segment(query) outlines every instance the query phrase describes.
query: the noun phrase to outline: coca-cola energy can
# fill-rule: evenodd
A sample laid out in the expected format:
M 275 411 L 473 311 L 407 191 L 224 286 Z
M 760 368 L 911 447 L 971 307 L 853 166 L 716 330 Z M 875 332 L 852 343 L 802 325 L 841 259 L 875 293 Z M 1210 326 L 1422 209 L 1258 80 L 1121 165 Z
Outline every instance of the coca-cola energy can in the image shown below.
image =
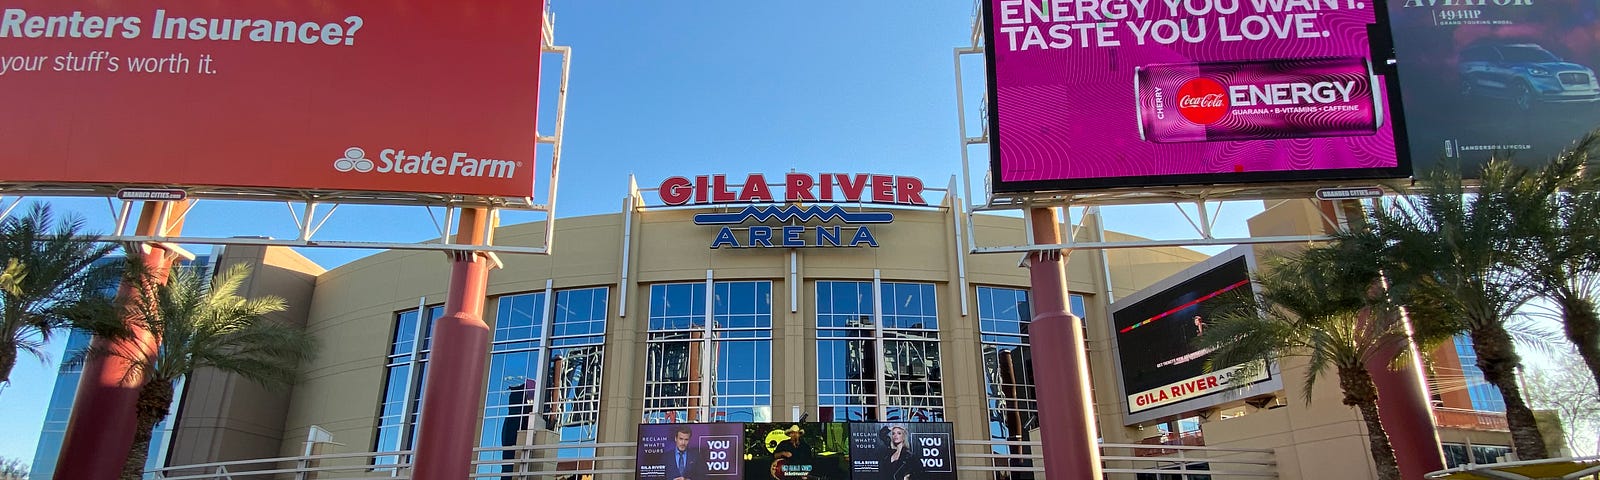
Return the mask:
M 1356 57 L 1321 58 L 1191 64 L 1156 64 L 1136 68 L 1134 81 L 1140 139 L 1158 143 L 1247 140 L 1373 135 L 1382 124 L 1383 114 L 1377 80 L 1367 59 Z

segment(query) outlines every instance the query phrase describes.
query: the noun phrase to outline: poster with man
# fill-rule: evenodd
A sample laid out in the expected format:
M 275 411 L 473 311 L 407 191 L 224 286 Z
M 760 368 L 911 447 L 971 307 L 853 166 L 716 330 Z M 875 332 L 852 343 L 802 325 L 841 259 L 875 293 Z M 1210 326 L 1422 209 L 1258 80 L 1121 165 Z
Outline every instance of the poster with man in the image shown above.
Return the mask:
M 732 423 L 711 423 L 707 424 L 643 424 L 639 425 L 636 478 L 643 480 L 679 480 L 734 479 L 741 477 L 743 459 L 739 451 L 744 442 L 742 424 Z
M 850 457 L 854 480 L 952 480 L 956 478 L 954 463 L 953 426 L 949 423 L 924 423 L 920 422 L 902 423 L 850 423 Z
M 745 423 L 745 451 L 746 465 L 744 474 L 746 480 L 846 480 L 851 478 L 850 473 L 848 429 L 844 423 L 788 422 L 784 423 Z

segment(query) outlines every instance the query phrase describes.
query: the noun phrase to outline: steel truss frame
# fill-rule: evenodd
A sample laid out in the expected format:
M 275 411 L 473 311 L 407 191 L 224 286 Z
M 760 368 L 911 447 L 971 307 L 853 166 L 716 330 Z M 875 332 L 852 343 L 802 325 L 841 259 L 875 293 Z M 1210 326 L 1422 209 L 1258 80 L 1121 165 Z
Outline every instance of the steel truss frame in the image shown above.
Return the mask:
M 545 0 L 541 53 L 560 55 L 561 65 L 553 132 L 549 135 L 535 134 L 537 144 L 551 146 L 550 166 L 545 178 L 549 187 L 541 204 L 535 196 L 522 198 L 448 194 L 399 193 L 337 190 L 158 185 L 43 183 L 0 183 L 0 219 L 4 219 L 28 197 L 104 197 L 111 209 L 115 224 L 112 234 L 100 237 L 103 241 L 136 244 L 152 243 L 169 244 L 246 245 L 445 251 L 450 252 L 476 251 L 498 254 L 549 254 L 554 246 L 554 227 L 570 67 L 571 47 L 554 44 L 554 19 Z M 127 234 L 135 201 L 116 200 L 117 191 L 124 188 L 175 188 L 184 190 L 190 199 L 176 209 L 179 222 L 197 205 L 207 200 L 252 201 L 260 202 L 281 201 L 288 207 L 287 221 L 292 222 L 299 234 L 295 239 L 277 239 L 262 237 L 201 237 L 163 234 L 150 236 Z M 315 236 L 342 205 L 377 205 L 425 207 L 439 236 L 435 241 L 416 243 L 322 239 Z M 506 210 L 543 212 L 543 243 L 536 246 L 493 245 L 492 229 L 498 224 L 499 213 Z M 482 238 L 490 239 L 486 245 L 458 244 L 449 233 L 457 212 L 464 208 L 488 208 L 492 217 Z M 443 222 L 435 214 L 435 208 L 442 209 Z
M 1329 240 L 1328 235 L 1298 235 L 1231 238 L 1217 238 L 1212 234 L 1219 213 L 1226 202 L 1313 198 L 1317 189 L 1331 186 L 1326 182 L 1292 182 L 1202 186 L 1140 187 L 1073 192 L 994 193 L 988 161 L 980 163 L 984 175 L 984 203 L 962 203 L 966 220 L 964 228 L 967 245 L 974 254 L 1043 252 L 1080 249 L 1087 250 L 1251 244 L 1298 243 Z M 1097 221 L 1095 241 L 1079 241 L 1076 234 L 1088 214 L 1098 215 L 1102 206 L 1150 205 L 1171 203 L 1195 229 L 1195 238 L 1111 242 L 1104 240 L 1103 225 Z M 1028 245 L 979 246 L 971 217 L 978 212 L 1026 211 L 1036 207 L 1065 207 L 1063 225 L 1074 228 L 1063 236 L 1064 243 L 1043 245 L 1032 243 L 1031 223 L 1022 215 L 1022 222 L 1028 229 Z M 987 89 L 979 103 L 978 135 L 970 135 L 962 70 L 963 60 L 976 55 L 981 65 L 985 51 L 982 0 L 974 0 L 970 44 L 953 49 L 957 112 L 962 166 L 962 185 L 967 199 L 976 198 L 972 185 L 972 163 L 970 148 L 989 145 Z M 1070 207 L 1087 207 L 1075 228 Z M 1324 213 L 1324 219 L 1338 228 L 1345 228 L 1344 218 L 1329 218 Z M 1194 206 L 1194 216 L 1182 207 L 1187 203 Z M 1371 186 L 1374 181 L 1361 181 L 1359 186 Z

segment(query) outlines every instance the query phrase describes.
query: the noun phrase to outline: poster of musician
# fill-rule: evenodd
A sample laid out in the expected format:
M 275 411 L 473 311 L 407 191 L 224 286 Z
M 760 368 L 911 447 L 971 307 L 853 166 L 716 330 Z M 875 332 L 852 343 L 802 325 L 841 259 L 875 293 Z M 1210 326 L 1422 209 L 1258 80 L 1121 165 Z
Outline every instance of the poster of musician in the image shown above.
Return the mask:
M 740 454 L 744 432 L 741 423 L 701 423 L 697 424 L 641 424 L 639 428 L 636 478 L 640 480 L 698 480 L 715 479 L 734 480 L 740 478 L 743 461 Z
M 850 480 L 849 435 L 846 423 L 787 422 L 782 423 L 746 423 L 744 429 L 746 462 L 744 476 L 746 480 Z
M 850 423 L 850 457 L 854 480 L 952 480 L 956 478 L 954 463 L 953 426 L 949 423 L 927 423 L 917 422 L 903 423 L 890 422 L 886 423 Z

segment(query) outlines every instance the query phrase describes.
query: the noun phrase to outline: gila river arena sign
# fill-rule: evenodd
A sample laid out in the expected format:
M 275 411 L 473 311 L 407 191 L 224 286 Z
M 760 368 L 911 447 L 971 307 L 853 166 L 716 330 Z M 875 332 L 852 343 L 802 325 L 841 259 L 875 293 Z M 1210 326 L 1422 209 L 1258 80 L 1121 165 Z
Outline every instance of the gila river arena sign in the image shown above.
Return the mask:
M 177 0 L 4 0 L 0 2 L 0 116 L 0 184 L 108 184 L 151 187 L 208 186 L 272 189 L 358 191 L 524 198 L 533 196 L 544 2 L 523 0 L 391 0 L 379 2 L 348 0 L 227 1 Z
M 658 191 L 663 203 L 670 206 L 734 204 L 747 205 L 735 211 L 696 214 L 693 221 L 699 225 L 721 226 L 709 248 L 783 248 L 879 246 L 870 225 L 892 223 L 893 212 L 850 210 L 841 205 L 846 203 L 928 206 L 923 195 L 923 182 L 915 177 L 869 174 L 821 174 L 787 173 L 777 195 L 763 174 L 748 174 L 743 184 L 730 184 L 724 174 L 689 177 L 675 176 L 663 181 Z

